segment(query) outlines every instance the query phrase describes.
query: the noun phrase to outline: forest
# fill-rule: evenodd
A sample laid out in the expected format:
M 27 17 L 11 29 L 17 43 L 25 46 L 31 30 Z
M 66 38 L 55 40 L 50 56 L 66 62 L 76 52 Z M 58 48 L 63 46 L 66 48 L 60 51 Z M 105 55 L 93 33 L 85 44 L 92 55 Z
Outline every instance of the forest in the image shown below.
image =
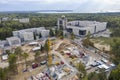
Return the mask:
M 108 28 L 113 32 L 112 36 L 115 37 L 119 37 L 120 35 L 120 13 L 70 13 L 66 14 L 68 13 L 64 14 L 50 14 L 34 13 L 0 13 L 0 19 L 5 18 L 3 17 L 7 17 L 10 19 L 7 21 L 1 21 L 0 24 L 0 40 L 4 40 L 7 36 L 8 37 L 12 36 L 12 31 L 17 30 L 29 28 L 40 27 L 53 28 L 51 27 L 57 26 L 57 18 L 61 17 L 61 15 L 65 15 L 67 17 L 68 21 L 75 20 L 86 20 L 95 21 L 99 21 L 104 22 L 102 21 L 108 22 L 107 27 Z M 30 20 L 30 22 L 28 23 L 19 23 L 18 21 L 14 21 L 11 19 L 15 18 L 19 19 L 20 18 L 29 18 Z

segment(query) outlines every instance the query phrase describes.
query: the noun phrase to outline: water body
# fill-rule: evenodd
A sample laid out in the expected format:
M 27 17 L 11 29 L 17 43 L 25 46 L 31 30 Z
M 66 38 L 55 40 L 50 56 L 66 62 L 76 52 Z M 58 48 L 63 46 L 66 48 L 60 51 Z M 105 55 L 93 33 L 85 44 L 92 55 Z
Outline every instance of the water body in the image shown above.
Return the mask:
M 37 12 L 35 13 L 74 13 L 73 10 L 41 10 Z

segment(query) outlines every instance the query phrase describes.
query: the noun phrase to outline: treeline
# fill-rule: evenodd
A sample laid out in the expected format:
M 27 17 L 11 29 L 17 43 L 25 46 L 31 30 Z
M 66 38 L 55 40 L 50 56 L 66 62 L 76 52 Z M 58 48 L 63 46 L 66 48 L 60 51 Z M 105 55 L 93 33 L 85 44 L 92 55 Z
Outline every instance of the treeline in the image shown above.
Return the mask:
M 7 17 L 9 17 L 10 20 L 5 22 L 1 22 L 0 25 L 0 39 L 5 39 L 7 37 L 12 36 L 12 32 L 13 30 L 17 30 L 29 28 L 38 27 L 52 27 L 57 26 L 57 18 L 61 17 L 61 15 L 65 15 L 68 19 L 68 21 L 75 20 L 84 20 L 99 21 L 103 22 L 104 21 L 108 22 L 108 23 L 107 27 L 111 29 L 113 32 L 112 36 L 118 36 L 116 37 L 120 36 L 120 14 L 118 13 L 102 13 L 86 14 L 88 13 L 84 14 L 81 13 L 77 14 L 79 13 L 65 14 L 46 14 L 30 13 L 15 13 L 17 14 L 13 13 L 1 13 L 0 16 L 0 18 Z M 16 21 L 12 21 L 13 18 L 30 18 L 30 22 L 28 23 L 20 23 Z

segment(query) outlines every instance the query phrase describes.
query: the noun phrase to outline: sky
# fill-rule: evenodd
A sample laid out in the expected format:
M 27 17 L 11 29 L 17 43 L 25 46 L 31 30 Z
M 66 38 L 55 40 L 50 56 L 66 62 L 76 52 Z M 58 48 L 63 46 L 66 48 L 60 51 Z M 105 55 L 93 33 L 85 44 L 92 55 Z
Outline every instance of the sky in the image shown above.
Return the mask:
M 102 12 L 120 12 L 120 0 L 0 0 L 0 11 L 28 11 L 43 10 L 73 10 L 74 12 L 87 13 Z

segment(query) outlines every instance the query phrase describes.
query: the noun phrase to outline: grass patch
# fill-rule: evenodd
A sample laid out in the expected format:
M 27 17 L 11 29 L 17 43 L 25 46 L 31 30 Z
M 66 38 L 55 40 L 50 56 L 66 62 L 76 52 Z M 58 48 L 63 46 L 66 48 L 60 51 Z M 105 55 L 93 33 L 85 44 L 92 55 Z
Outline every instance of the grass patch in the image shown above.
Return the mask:
M 120 37 L 113 37 L 109 38 L 100 37 L 96 38 L 92 38 L 91 41 L 95 43 L 98 43 L 110 45 L 113 44 L 114 40 L 114 39 L 119 40 L 120 40 Z

